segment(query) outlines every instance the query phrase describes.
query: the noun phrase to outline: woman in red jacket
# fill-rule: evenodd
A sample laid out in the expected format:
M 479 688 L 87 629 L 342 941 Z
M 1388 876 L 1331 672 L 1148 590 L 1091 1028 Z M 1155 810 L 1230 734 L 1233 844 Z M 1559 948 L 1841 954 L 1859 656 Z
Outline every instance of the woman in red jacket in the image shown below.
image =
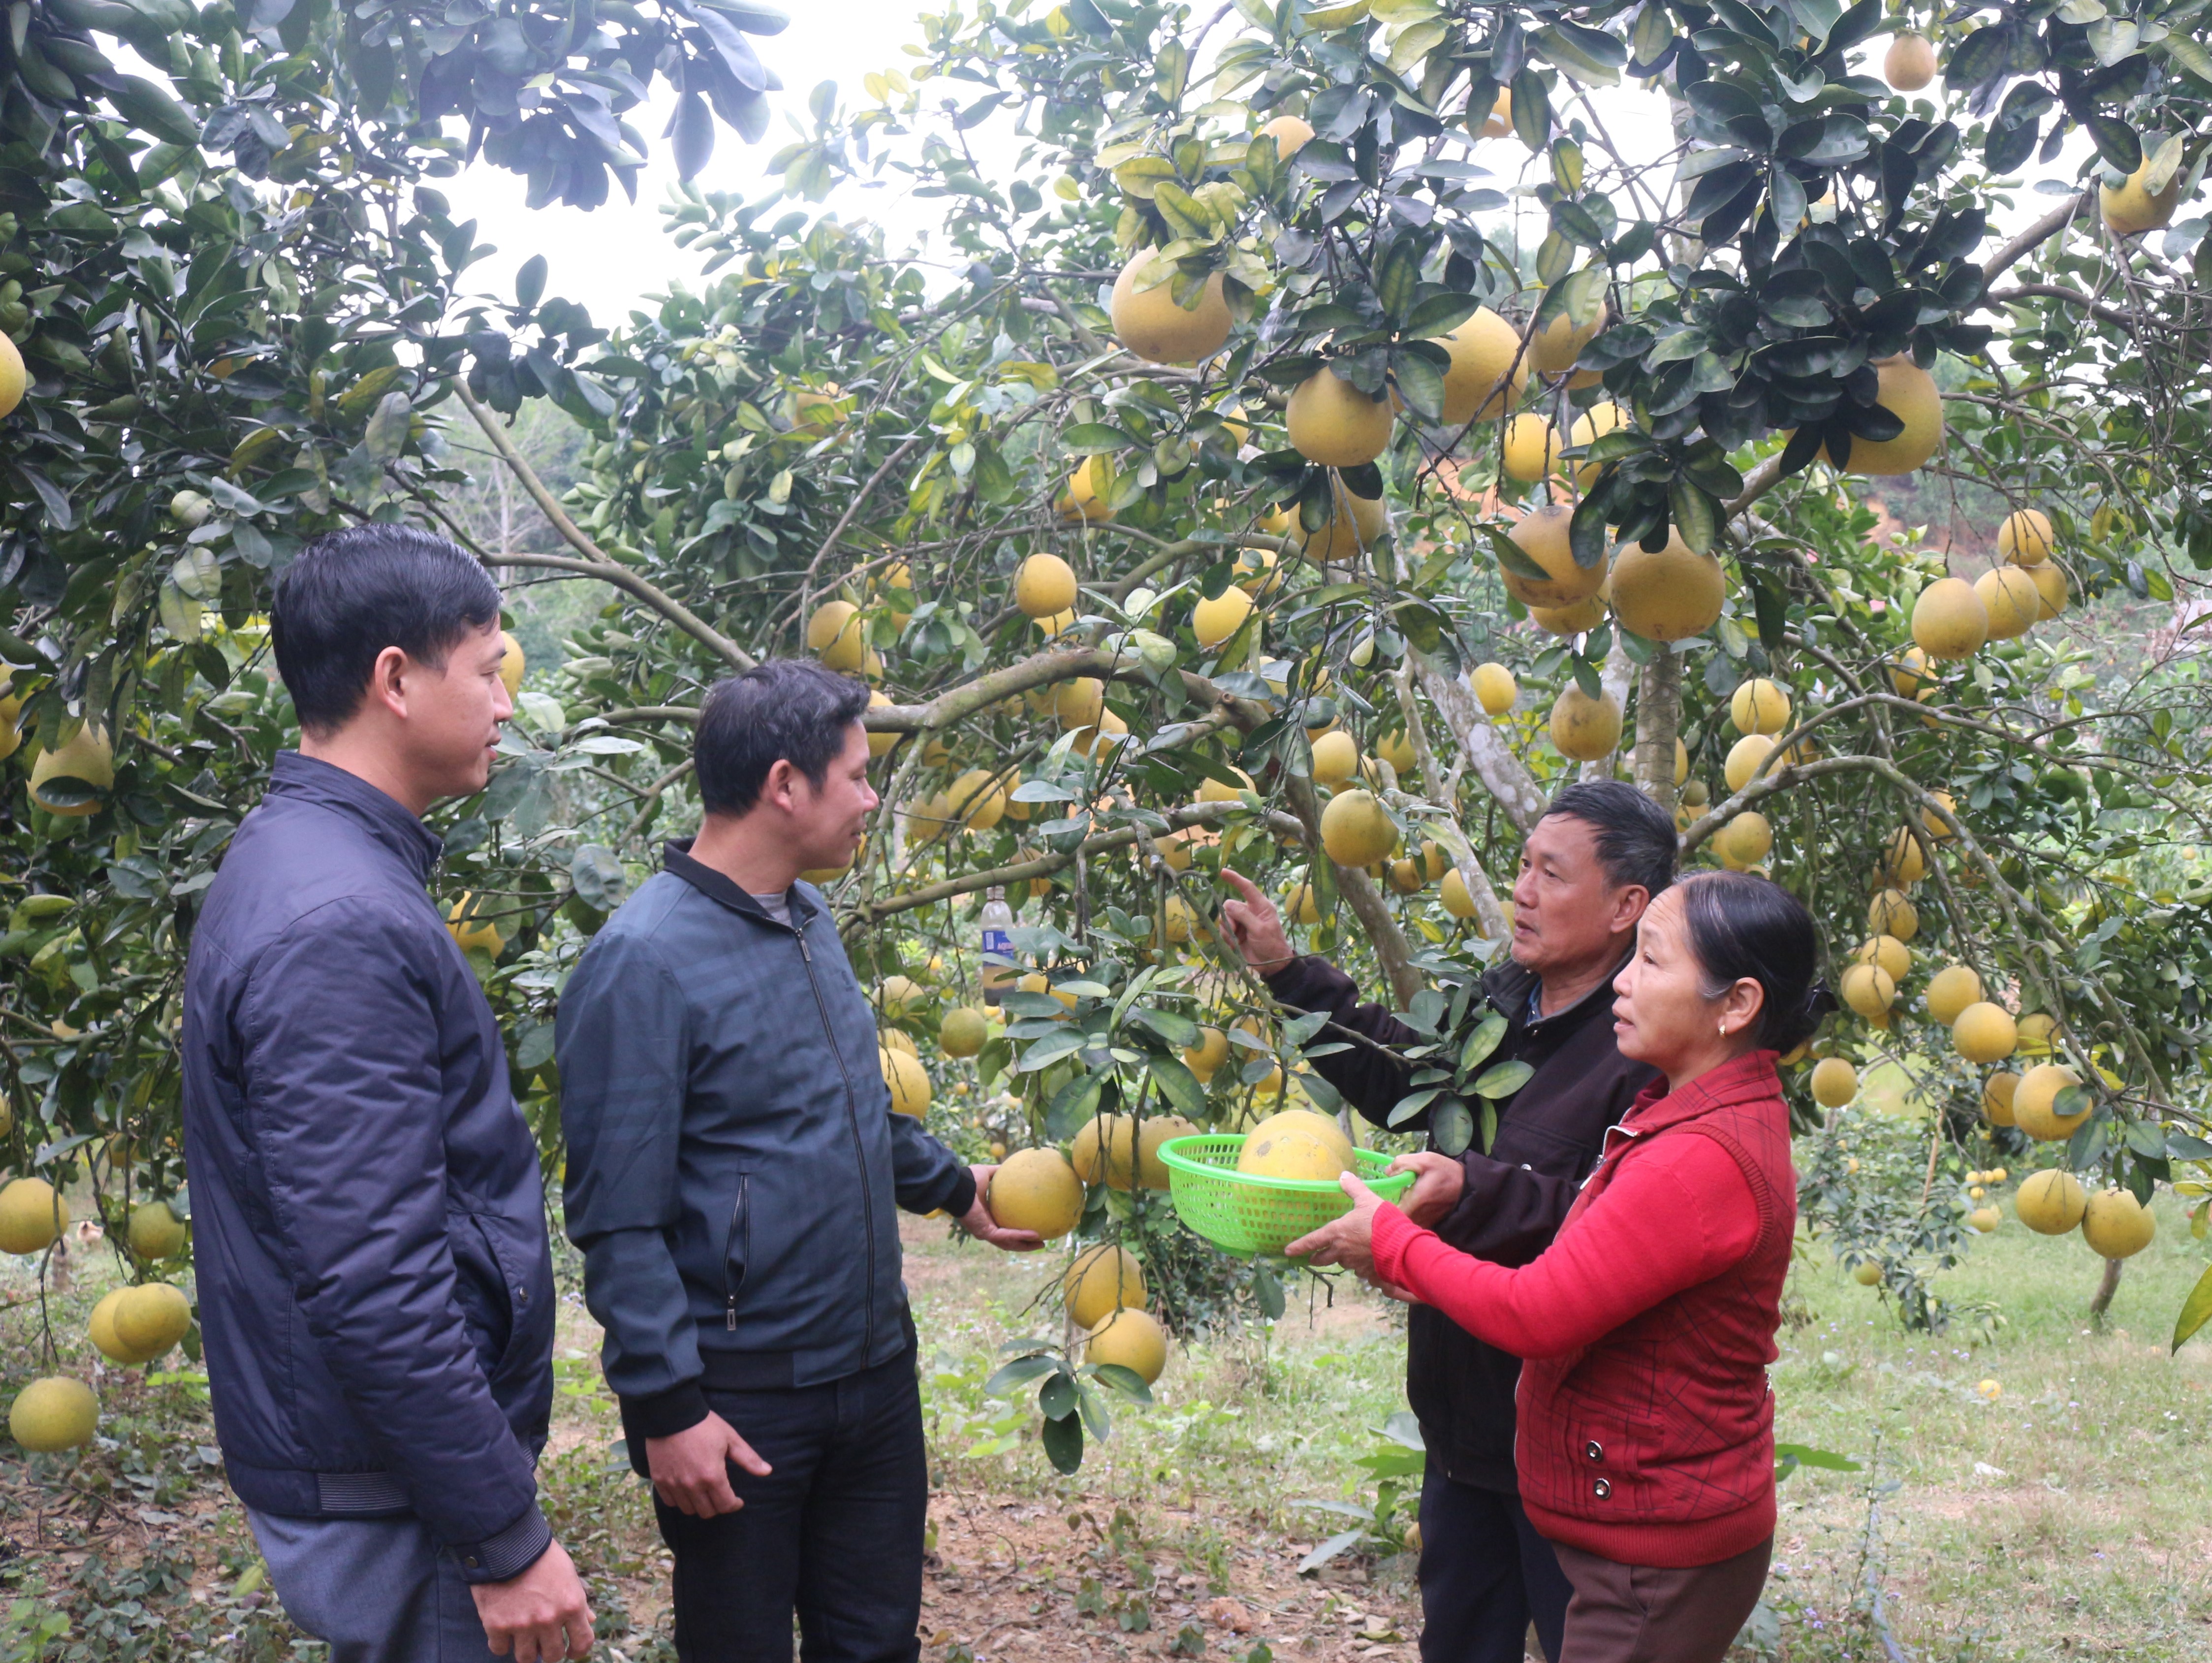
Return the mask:
M 1759 1598 L 1776 1520 L 1771 1396 L 1766 1380 L 1794 1232 L 1796 1183 L 1776 1056 L 1808 1037 L 1832 1002 L 1817 983 L 1814 926 L 1802 904 L 1777 885 L 1748 874 L 1717 872 L 1686 879 L 1655 900 L 1641 919 L 1636 952 L 1616 981 L 1615 1026 L 1621 1055 L 1651 1063 L 1662 1074 L 1614 1128 L 1552 1246 L 1532 1264 L 1510 1270 L 1456 1252 L 1346 1174 L 1355 1210 L 1288 1249 L 1317 1264 L 1346 1264 L 1400 1297 L 1432 1304 L 1482 1340 L 1522 1357 L 1516 1459 L 1523 1502 L 1574 1585 L 1560 1663 L 1718 1663 Z M 1447 1156 L 1402 1156 L 1395 1169 L 1419 1169 Z

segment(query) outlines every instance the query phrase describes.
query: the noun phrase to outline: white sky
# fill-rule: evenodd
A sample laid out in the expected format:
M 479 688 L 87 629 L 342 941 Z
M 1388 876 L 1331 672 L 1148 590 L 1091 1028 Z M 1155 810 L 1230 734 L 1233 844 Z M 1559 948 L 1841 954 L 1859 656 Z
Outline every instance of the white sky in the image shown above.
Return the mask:
M 479 241 L 496 246 L 498 252 L 471 270 L 471 289 L 510 298 L 514 270 L 534 253 L 544 253 L 550 264 L 546 292 L 584 303 L 601 326 L 617 325 L 640 298 L 681 280 L 696 288 L 700 259 L 668 242 L 659 210 L 677 180 L 669 142 L 660 137 L 671 101 L 663 85 L 660 98 L 628 118 L 651 146 L 634 205 L 616 191 L 607 204 L 590 212 L 558 206 L 532 210 L 525 206 L 522 177 L 480 162 L 443 186 L 459 219 L 477 218 Z M 805 100 L 819 82 L 834 80 L 848 110 L 868 102 L 860 83 L 867 72 L 914 64 L 901 46 L 920 39 L 918 0 L 785 0 L 793 19 L 782 34 L 753 39 L 763 60 L 783 78 L 785 91 L 771 96 L 778 112 L 762 143 L 750 147 L 718 125 L 714 153 L 697 185 L 753 200 L 769 190 L 766 161 L 795 136 L 784 114 L 789 111 L 811 130 Z M 825 206 L 847 220 L 866 218 L 884 224 L 895 250 L 918 241 L 945 213 L 945 199 L 913 201 L 900 195 L 900 174 L 888 174 L 892 183 L 880 190 L 840 192 Z M 1632 82 L 1595 96 L 1613 141 L 1632 159 L 1655 155 L 1672 144 L 1662 95 Z M 2011 209 L 1992 214 L 1996 228 L 2015 228 L 2045 212 L 2051 200 L 2023 189 Z M 1510 137 L 1480 146 L 1477 160 L 1504 168 L 1518 168 L 1530 158 Z M 2077 132 L 2050 173 L 2071 179 L 2086 147 Z M 1877 40 L 1862 69 L 1873 74 L 1885 40 Z M 988 122 L 970 137 L 984 140 L 994 131 Z M 1224 27 L 1210 46 L 1229 38 Z

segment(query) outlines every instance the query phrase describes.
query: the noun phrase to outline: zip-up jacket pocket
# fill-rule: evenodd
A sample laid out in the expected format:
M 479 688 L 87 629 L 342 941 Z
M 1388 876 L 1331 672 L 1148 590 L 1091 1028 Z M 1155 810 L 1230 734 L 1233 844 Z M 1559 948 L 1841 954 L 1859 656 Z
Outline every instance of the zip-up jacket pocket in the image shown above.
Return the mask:
M 738 1301 L 744 1282 L 750 1254 L 750 1171 L 740 1171 L 738 1175 L 738 1193 L 732 1209 L 726 1238 L 724 1255 L 725 1325 L 727 1331 L 735 1331 L 738 1325 Z

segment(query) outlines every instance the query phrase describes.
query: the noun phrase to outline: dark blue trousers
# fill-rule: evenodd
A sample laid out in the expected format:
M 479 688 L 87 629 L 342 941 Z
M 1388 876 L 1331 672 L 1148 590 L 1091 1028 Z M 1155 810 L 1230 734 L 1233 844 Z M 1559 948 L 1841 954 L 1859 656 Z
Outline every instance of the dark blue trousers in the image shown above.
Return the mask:
M 655 1502 L 661 1534 L 674 1556 L 673 1606 L 677 1651 L 684 1663 L 787 1663 L 793 1654 L 793 1617 L 796 1612 L 804 1663 L 916 1663 L 928 1492 L 925 1441 L 914 1354 L 824 1386 L 792 1389 L 707 1392 L 708 1403 L 774 1470 L 764 1478 L 730 1467 L 732 1484 L 744 1505 L 736 1513 L 702 1520 Z
M 1566 1610 L 1573 1592 L 1551 1544 L 1530 1523 L 1516 1495 L 1455 1483 L 1432 1468 L 1425 1476 L 1419 1508 L 1423 1549 L 1418 1574 L 1423 1607 L 1422 1663 L 1522 1663 L 1528 1627 L 1533 1622 L 1547 1660 L 1559 1663 Z

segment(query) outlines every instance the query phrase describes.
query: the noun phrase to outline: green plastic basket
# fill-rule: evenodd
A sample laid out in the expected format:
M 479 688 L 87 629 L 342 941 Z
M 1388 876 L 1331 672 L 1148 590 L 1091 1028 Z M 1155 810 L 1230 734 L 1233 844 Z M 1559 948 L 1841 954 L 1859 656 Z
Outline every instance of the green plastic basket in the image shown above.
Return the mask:
M 1159 1157 L 1169 1168 L 1171 1200 L 1181 1220 L 1194 1233 L 1237 1257 L 1280 1254 L 1285 1245 L 1351 1210 L 1351 1200 L 1335 1181 L 1281 1179 L 1240 1173 L 1236 1168 L 1246 1140 L 1243 1135 L 1203 1134 L 1172 1139 L 1160 1146 Z M 1363 1149 L 1354 1149 L 1357 1174 L 1386 1200 L 1398 1201 L 1413 1183 L 1414 1173 L 1383 1176 L 1391 1157 Z

